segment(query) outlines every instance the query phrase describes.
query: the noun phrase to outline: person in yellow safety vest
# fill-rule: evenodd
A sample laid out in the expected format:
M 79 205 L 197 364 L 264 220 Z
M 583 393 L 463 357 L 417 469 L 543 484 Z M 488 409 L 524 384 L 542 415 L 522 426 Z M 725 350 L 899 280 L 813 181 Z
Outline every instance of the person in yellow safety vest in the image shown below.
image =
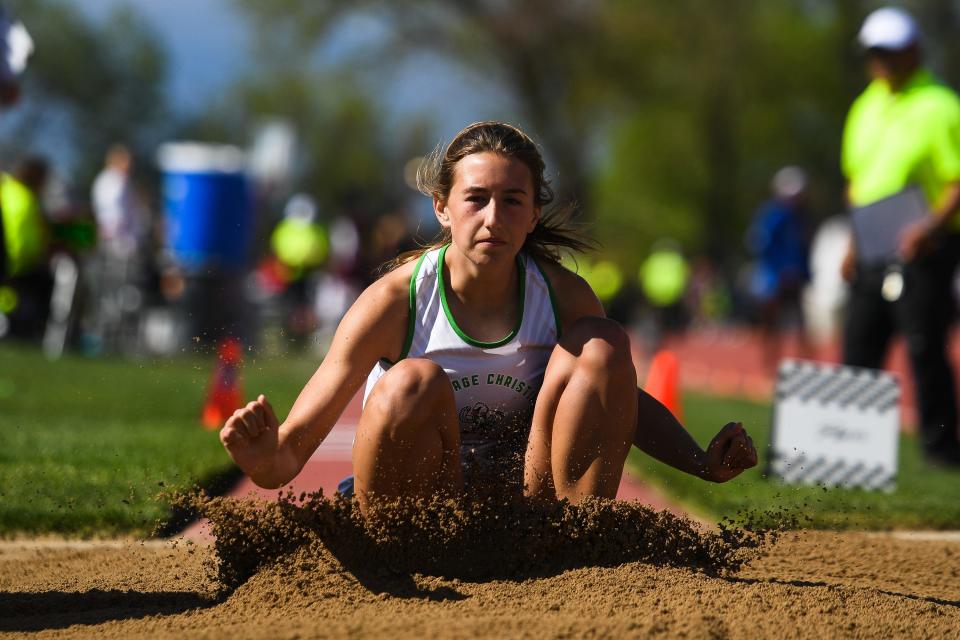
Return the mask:
M 954 275 L 960 260 L 960 96 L 930 73 L 923 60 L 925 45 L 917 20 L 900 8 L 884 7 L 868 15 L 858 35 L 870 83 L 851 106 L 844 127 L 841 158 L 849 204 L 852 210 L 920 192 L 928 213 L 922 220 L 910 222 L 904 210 L 904 224 L 898 232 L 897 253 L 869 262 L 852 242 L 842 264 L 842 275 L 850 284 L 844 329 L 843 362 L 848 365 L 876 369 L 883 368 L 894 334 L 901 334 L 910 360 L 919 417 L 919 437 L 928 463 L 960 469 L 960 415 L 954 367 L 949 357 L 950 332 L 956 315 L 953 291 Z
M 649 304 L 654 325 L 652 340 L 654 349 L 659 346 L 668 333 L 682 330 L 686 326 L 687 314 L 682 300 L 688 285 L 690 268 L 687 262 L 674 241 L 662 240 L 655 244 L 650 254 L 641 265 L 638 275 L 642 292 Z
M 316 318 L 312 308 L 312 294 L 309 274 L 323 265 L 327 258 L 329 250 L 328 232 L 317 220 L 317 209 L 314 200 L 305 194 L 295 194 L 288 202 L 284 211 L 284 218 L 278 224 L 271 235 L 271 248 L 281 266 L 281 278 L 287 283 L 281 301 L 285 318 L 284 323 L 294 336 L 305 337 L 315 328 Z
M 6 174 L 0 174 L 0 206 L 3 212 L 3 226 L 6 258 L 5 273 L 10 278 L 29 272 L 42 262 L 45 256 L 49 240 L 47 226 L 42 214 L 41 206 L 37 191 L 45 183 L 47 170 L 44 162 L 39 160 L 29 160 L 22 163 L 17 177 Z
M 949 357 L 950 334 L 956 315 L 953 290 L 954 274 L 960 261 L 960 95 L 935 77 L 925 64 L 923 35 L 915 19 L 904 10 L 886 6 L 867 16 L 858 36 L 870 82 L 851 106 L 845 123 L 841 158 L 850 207 L 854 210 L 913 192 L 922 194 L 927 213 L 924 219 L 907 223 L 899 230 L 896 254 L 870 261 L 858 256 L 857 248 L 852 242 L 842 266 L 842 274 L 850 283 L 843 334 L 843 364 L 874 369 L 883 368 L 895 334 L 901 334 L 911 364 L 919 420 L 918 438 L 928 463 L 960 470 L 960 411 L 956 389 L 956 370 Z
M 38 158 L 28 158 L 19 163 L 14 175 L 0 174 L 0 211 L 2 211 L 4 271 L 0 284 L 0 298 L 3 302 L 0 311 L 10 323 L 4 328 L 16 337 L 35 338 L 41 334 L 44 326 L 52 283 L 50 275 L 45 267 L 49 244 L 49 230 L 43 215 L 40 196 L 46 183 L 49 171 L 45 160 Z
M 296 194 L 290 200 L 285 208 L 284 217 L 275 228 L 271 237 L 271 248 L 278 259 L 288 271 L 287 282 L 293 282 L 300 279 L 310 270 L 322 265 L 326 259 L 329 249 L 329 240 L 325 228 L 316 221 L 316 206 L 312 198 L 303 194 Z

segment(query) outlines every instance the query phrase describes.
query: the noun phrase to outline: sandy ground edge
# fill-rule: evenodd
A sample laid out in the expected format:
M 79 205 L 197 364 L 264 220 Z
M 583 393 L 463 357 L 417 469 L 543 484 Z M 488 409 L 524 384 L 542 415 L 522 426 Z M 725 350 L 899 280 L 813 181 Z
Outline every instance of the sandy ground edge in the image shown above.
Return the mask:
M 75 550 L 120 549 L 132 546 L 140 546 L 148 548 L 162 548 L 172 545 L 186 544 L 211 545 L 214 540 L 199 541 L 179 535 L 167 538 L 140 538 L 126 537 L 86 539 L 43 535 L 34 537 L 30 536 L 19 536 L 0 540 L 0 552 L 24 549 Z M 960 530 L 903 530 L 881 531 L 839 530 L 811 530 L 801 529 L 796 532 L 809 531 L 840 533 L 857 533 L 869 536 L 919 542 L 953 542 L 960 543 Z M 699 523 L 708 527 L 709 523 Z

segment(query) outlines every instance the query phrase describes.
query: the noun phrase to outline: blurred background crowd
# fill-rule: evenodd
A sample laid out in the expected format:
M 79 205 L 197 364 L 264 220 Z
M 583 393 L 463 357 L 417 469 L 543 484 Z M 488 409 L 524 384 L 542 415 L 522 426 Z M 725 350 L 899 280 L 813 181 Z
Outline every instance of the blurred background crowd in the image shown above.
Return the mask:
M 612 316 L 634 328 L 652 350 L 673 332 L 720 325 L 752 326 L 767 340 L 770 367 L 778 361 L 780 338 L 789 328 L 801 353 L 836 337 L 847 290 L 839 272 L 848 237 L 840 157 L 845 112 L 866 81 L 856 32 L 875 3 L 858 0 L 583 2 L 325 2 L 53 0 L 7 0 L 5 24 L 13 29 L 0 118 L 0 203 L 4 216 L 6 264 L 0 291 L 0 337 L 35 342 L 54 358 L 69 349 L 91 356 L 182 353 L 235 336 L 252 349 L 323 351 L 342 314 L 386 260 L 437 231 L 428 202 L 412 185 L 420 157 L 471 120 L 500 119 L 518 123 L 542 142 L 559 195 L 578 202 L 582 222 L 603 247 L 594 255 L 571 256 L 571 264 L 590 282 Z M 950 0 L 906 3 L 924 28 L 926 59 L 941 78 L 960 87 L 960 5 Z

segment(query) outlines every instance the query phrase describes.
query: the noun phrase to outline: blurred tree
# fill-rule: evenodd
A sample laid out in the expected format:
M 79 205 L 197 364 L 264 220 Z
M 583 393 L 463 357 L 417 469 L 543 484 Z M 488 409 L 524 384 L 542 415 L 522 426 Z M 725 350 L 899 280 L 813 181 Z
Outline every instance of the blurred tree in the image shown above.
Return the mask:
M 610 255 L 631 274 L 654 241 L 666 235 L 677 239 L 688 253 L 706 252 L 730 273 L 743 258 L 742 233 L 756 205 L 767 196 L 770 177 L 783 164 L 802 164 L 812 177 L 814 210 L 825 217 L 843 209 L 838 155 L 844 114 L 865 80 L 855 37 L 864 16 L 882 3 L 865 0 L 731 0 L 719 4 L 682 0 L 627 1 L 535 0 L 513 3 L 496 0 L 413 0 L 401 3 L 372 0 L 338 3 L 303 0 L 234 0 L 259 24 L 264 41 L 291 43 L 299 51 L 316 51 L 350 15 L 373 15 L 386 25 L 383 36 L 366 61 L 372 65 L 391 65 L 399 56 L 429 50 L 480 72 L 508 90 L 519 105 L 517 120 L 543 141 L 562 194 L 576 195 L 595 224 L 595 232 Z M 955 0 L 907 0 L 930 33 L 931 54 L 949 80 L 960 81 L 960 39 L 953 38 L 959 10 Z
M 601 83 L 593 87 L 590 79 L 594 71 L 590 58 L 591 46 L 603 37 L 596 30 L 601 4 L 581 1 L 529 0 L 524 2 L 419 0 L 400 3 L 377 0 L 320 3 L 309 0 L 282 0 L 268 3 L 257 0 L 234 0 L 261 28 L 269 42 L 284 41 L 301 53 L 316 49 L 343 20 L 358 13 L 373 15 L 389 26 L 378 50 L 368 57 L 374 64 L 391 64 L 403 55 L 429 50 L 477 70 L 509 90 L 523 111 L 515 118 L 544 143 L 551 158 L 550 164 L 558 178 L 555 185 L 562 195 L 586 195 L 589 153 L 584 152 L 595 123 L 602 118 L 603 102 L 595 92 L 610 88 Z
M 960 89 L 960 38 L 956 37 L 960 26 L 960 4 L 955 0 L 907 0 L 899 4 L 916 15 L 926 37 L 926 45 L 929 61 L 933 69 L 949 84 L 956 89 Z
M 648 2 L 640 7 L 625 2 L 612 5 L 608 12 L 608 55 L 624 90 L 607 157 L 595 183 L 594 202 L 598 221 L 598 235 L 618 253 L 619 261 L 634 270 L 648 247 L 660 237 L 671 236 L 691 252 L 705 251 L 721 265 L 741 253 L 741 234 L 756 204 L 766 196 L 769 179 L 777 167 L 790 163 L 807 166 L 819 188 L 818 207 L 827 214 L 841 208 L 838 160 L 840 131 L 844 112 L 855 92 L 844 72 L 853 49 L 839 42 L 848 42 L 830 2 L 798 1 L 771 3 L 754 0 L 737 0 L 709 6 L 690 0 Z M 634 238 L 632 247 L 616 239 Z
M 101 166 L 106 149 L 115 142 L 124 141 L 139 155 L 151 153 L 169 121 L 164 92 L 167 65 L 165 52 L 156 36 L 130 8 L 120 7 L 102 24 L 91 22 L 73 6 L 59 0 L 29 0 L 9 3 L 11 11 L 25 22 L 35 42 L 36 50 L 26 74 L 23 103 L 5 119 L 2 141 L 5 159 L 18 150 L 27 149 L 47 155 L 58 165 L 72 168 L 71 182 L 79 186 L 87 186 Z
M 272 64 L 242 82 L 179 133 L 183 137 L 223 141 L 246 146 L 250 132 L 266 118 L 280 118 L 294 127 L 299 154 L 290 190 L 307 192 L 316 200 L 322 215 L 329 216 L 348 211 L 356 218 L 368 219 L 402 205 L 408 191 L 401 172 L 390 168 L 399 167 L 425 144 L 424 127 L 412 123 L 400 133 L 387 131 L 378 105 L 358 87 L 348 72 L 328 73 L 297 64 Z M 272 202 L 268 214 L 278 215 L 283 202 Z M 282 200 L 290 193 L 275 194 Z
M 844 210 L 839 159 L 840 138 L 846 111 L 867 81 L 856 35 L 866 15 L 886 2 L 863 0 L 733 0 L 709 5 L 693 0 L 652 0 L 645 3 L 616 2 L 605 5 L 605 76 L 623 88 L 604 164 L 597 173 L 592 201 L 599 222 L 597 233 L 625 265 L 637 261 L 658 236 L 673 236 L 692 252 L 704 251 L 731 272 L 742 255 L 741 235 L 757 204 L 767 196 L 770 176 L 784 164 L 804 165 L 812 178 L 813 211 L 824 218 Z M 933 66 L 952 86 L 960 86 L 960 40 L 952 36 L 960 25 L 960 7 L 955 0 L 915 0 L 903 3 L 918 16 L 926 34 L 925 46 Z M 633 238 L 642 250 L 623 242 L 622 238 Z

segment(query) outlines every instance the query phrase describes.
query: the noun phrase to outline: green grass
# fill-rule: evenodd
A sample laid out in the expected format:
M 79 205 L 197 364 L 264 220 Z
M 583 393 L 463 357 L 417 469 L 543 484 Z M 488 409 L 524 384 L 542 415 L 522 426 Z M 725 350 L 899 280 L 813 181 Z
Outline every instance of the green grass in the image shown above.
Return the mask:
M 924 463 L 916 437 L 901 435 L 899 453 L 898 488 L 892 493 L 787 485 L 763 476 L 770 431 L 771 406 L 742 400 L 710 397 L 688 392 L 683 398 L 687 428 L 703 447 L 727 421 L 742 420 L 753 439 L 761 458 L 760 464 L 730 482 L 720 485 L 708 483 L 663 465 L 633 449 L 629 463 L 633 470 L 692 512 L 712 520 L 728 517 L 737 518 L 739 513 L 788 512 L 801 518 L 801 525 L 819 528 L 906 529 L 960 529 L 960 472 L 931 467 Z M 765 521 L 772 522 L 778 516 L 764 516 Z
M 232 467 L 219 442 L 216 432 L 201 428 L 199 415 L 213 360 L 194 356 L 167 360 L 124 361 L 111 359 L 91 360 L 72 356 L 51 363 L 33 349 L 0 344 L 0 537 L 21 534 L 108 535 L 149 533 L 157 519 L 168 515 L 167 506 L 154 498 L 162 488 L 178 488 L 206 482 Z M 249 361 L 242 374 L 246 392 L 265 391 L 279 407 L 289 407 L 316 364 L 303 358 L 292 361 L 277 357 L 268 362 Z

